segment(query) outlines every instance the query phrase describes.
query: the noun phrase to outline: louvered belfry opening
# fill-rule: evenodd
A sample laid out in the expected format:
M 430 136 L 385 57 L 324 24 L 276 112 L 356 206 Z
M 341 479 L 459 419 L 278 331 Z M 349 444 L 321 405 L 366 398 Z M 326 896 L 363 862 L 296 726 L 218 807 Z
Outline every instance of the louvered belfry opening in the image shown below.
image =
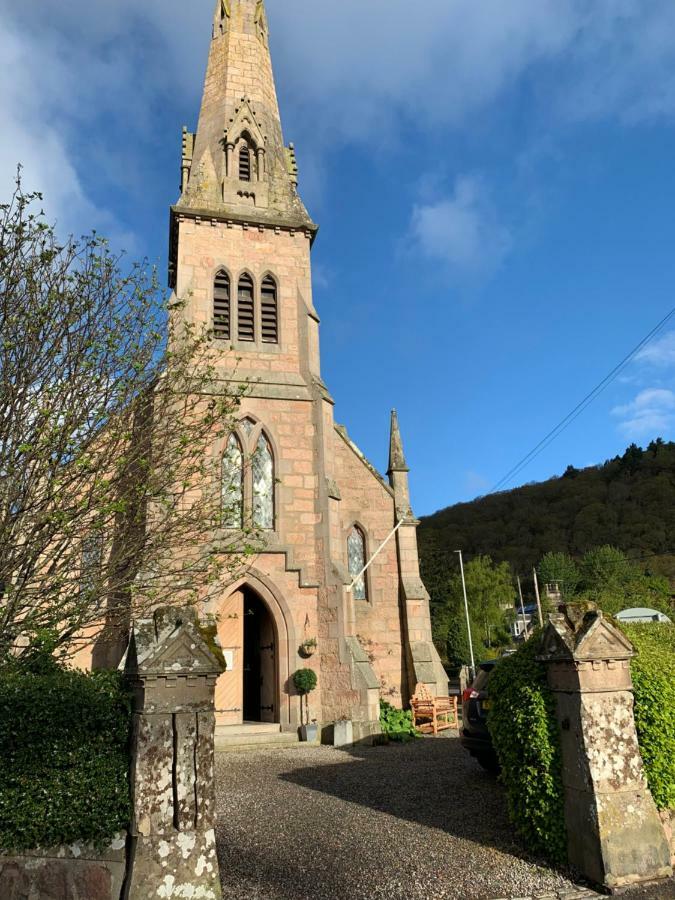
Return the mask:
M 230 279 L 226 272 L 221 271 L 215 276 L 214 289 L 213 330 L 215 339 L 226 340 L 230 340 L 231 336 L 231 300 Z
M 261 292 L 261 323 L 262 341 L 268 343 L 278 343 L 279 334 L 278 323 L 278 306 L 277 285 L 275 281 L 270 275 L 263 280 Z
M 239 280 L 238 293 L 238 339 L 242 341 L 254 342 L 255 338 L 254 309 L 254 287 L 252 278 L 247 274 L 243 274 Z
M 239 153 L 239 180 L 249 182 L 251 181 L 251 153 L 248 145 L 245 141 L 241 147 Z

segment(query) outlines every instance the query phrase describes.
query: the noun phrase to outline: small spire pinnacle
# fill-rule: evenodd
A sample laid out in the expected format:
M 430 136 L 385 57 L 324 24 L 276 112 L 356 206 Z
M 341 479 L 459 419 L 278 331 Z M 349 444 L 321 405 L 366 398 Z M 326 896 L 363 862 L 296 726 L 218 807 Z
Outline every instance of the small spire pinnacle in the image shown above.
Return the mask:
M 389 467 L 388 474 L 395 472 L 408 472 L 409 470 L 405 459 L 400 431 L 397 413 L 393 408 L 391 415 L 390 449 L 389 460 Z

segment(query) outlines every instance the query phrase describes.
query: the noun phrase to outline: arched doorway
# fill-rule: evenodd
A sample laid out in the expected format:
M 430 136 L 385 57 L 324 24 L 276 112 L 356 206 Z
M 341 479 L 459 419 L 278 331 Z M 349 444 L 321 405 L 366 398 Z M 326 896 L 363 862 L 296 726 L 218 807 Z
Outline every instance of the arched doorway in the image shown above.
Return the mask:
M 279 721 L 279 705 L 277 696 L 278 676 L 277 656 L 278 650 L 278 639 L 273 619 L 267 606 L 257 593 L 249 588 L 244 588 L 243 665 L 243 696 L 242 703 L 244 722 L 268 722 L 273 723 Z
M 215 696 L 217 725 L 240 725 L 244 723 L 284 723 L 286 719 L 281 702 L 280 689 L 281 677 L 285 674 L 284 651 L 287 640 L 280 632 L 279 610 L 270 608 L 270 604 L 262 594 L 248 583 L 244 583 L 230 593 L 221 604 L 218 617 L 218 634 L 227 664 L 227 669 L 217 682 Z

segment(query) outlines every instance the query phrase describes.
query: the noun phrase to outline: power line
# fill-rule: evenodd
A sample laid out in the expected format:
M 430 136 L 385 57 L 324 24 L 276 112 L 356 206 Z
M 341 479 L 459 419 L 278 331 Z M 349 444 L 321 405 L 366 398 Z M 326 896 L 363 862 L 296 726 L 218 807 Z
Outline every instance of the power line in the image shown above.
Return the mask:
M 567 416 L 563 419 L 524 457 L 492 488 L 488 495 L 496 493 L 505 485 L 514 478 L 556 439 L 568 427 L 582 414 L 585 410 L 618 376 L 644 347 L 653 340 L 675 315 L 675 306 L 621 361 L 598 385 L 581 400 Z
M 657 551 L 650 551 L 634 556 L 625 555 L 625 560 L 618 560 L 613 564 L 618 566 L 623 564 L 623 562 L 636 562 L 657 557 L 675 555 L 675 547 Z M 453 555 L 451 551 L 440 548 L 425 548 L 420 554 L 421 558 L 434 554 L 441 556 L 448 556 Z M 477 555 L 489 555 L 489 550 L 484 553 L 476 554 Z M 590 549 L 598 549 L 596 546 Z

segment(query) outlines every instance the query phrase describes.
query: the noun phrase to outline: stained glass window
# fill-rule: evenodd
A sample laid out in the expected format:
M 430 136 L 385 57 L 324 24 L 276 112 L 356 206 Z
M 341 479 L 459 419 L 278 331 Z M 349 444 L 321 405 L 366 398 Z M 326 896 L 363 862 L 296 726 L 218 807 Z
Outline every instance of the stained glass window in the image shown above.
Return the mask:
M 349 573 L 352 580 L 362 571 L 366 564 L 366 552 L 364 535 L 358 527 L 354 525 L 348 537 L 348 557 Z M 365 575 L 361 575 L 355 583 L 352 591 L 354 599 L 359 600 L 366 600 L 367 598 Z
M 252 461 L 253 497 L 253 523 L 255 527 L 270 530 L 274 529 L 274 467 L 272 450 L 265 436 L 261 433 Z
M 242 428 L 249 439 L 255 426 L 255 422 L 251 419 L 247 417 L 240 423 Z
M 243 455 L 240 443 L 233 433 L 229 438 L 223 458 L 222 475 L 223 526 L 227 528 L 241 528 L 243 523 Z

